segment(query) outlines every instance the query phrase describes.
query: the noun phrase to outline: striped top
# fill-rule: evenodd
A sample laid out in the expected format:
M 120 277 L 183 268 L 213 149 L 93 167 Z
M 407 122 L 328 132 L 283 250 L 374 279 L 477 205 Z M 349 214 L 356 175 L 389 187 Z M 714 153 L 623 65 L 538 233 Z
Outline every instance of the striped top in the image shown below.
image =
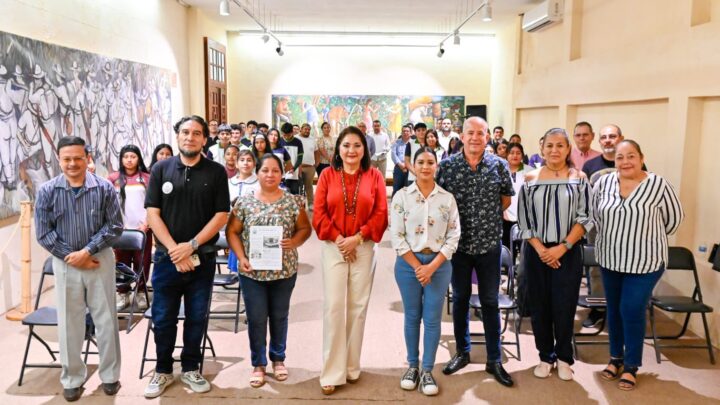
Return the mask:
M 113 185 L 108 181 L 88 172 L 83 185 L 76 194 L 68 183 L 64 175 L 58 176 L 41 185 L 37 195 L 35 205 L 35 216 L 36 236 L 39 244 L 57 258 L 64 259 L 68 254 L 86 248 L 92 254 L 110 246 L 111 242 L 122 233 L 123 225 L 119 201 Z
M 538 238 L 544 243 L 561 243 L 567 236 L 575 224 L 581 224 L 588 232 L 592 227 L 590 214 L 591 189 L 586 177 L 578 178 L 550 180 L 528 180 L 522 187 L 518 201 L 518 225 L 523 239 Z
M 621 197 L 618 173 L 610 173 L 601 177 L 594 186 L 592 205 L 592 216 L 597 228 L 596 247 L 596 259 L 602 267 L 618 272 L 640 274 L 658 271 L 661 265 L 668 263 L 668 244 L 667 235 L 675 233 L 684 216 L 678 197 L 670 184 L 660 176 L 650 173 L 625 199 Z

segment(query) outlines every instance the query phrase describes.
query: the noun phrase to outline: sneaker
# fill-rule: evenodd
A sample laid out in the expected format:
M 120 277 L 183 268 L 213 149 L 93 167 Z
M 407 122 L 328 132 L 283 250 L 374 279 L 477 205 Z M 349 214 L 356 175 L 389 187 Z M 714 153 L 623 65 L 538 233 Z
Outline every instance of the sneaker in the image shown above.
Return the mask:
M 116 307 L 117 311 L 121 311 L 129 305 L 129 293 L 116 293 Z
M 419 369 L 415 367 L 409 367 L 403 375 L 401 379 L 400 385 L 402 389 L 407 390 L 413 390 L 416 388 L 419 381 Z
M 191 371 L 183 372 L 181 376 L 181 381 L 189 386 L 193 392 L 200 393 L 210 392 L 211 387 L 210 383 L 202 376 L 198 370 L 193 370 Z
M 587 318 L 582 322 L 582 326 L 586 328 L 590 328 L 595 326 L 603 320 L 605 316 L 605 311 L 601 311 L 596 309 L 592 309 L 589 313 Z
M 135 295 L 136 304 L 136 308 L 139 309 L 143 310 L 148 308 L 148 303 L 146 297 L 144 293 L 139 293 Z
M 572 381 L 573 379 L 573 371 L 569 363 L 567 363 L 563 361 L 558 360 L 557 365 L 557 369 L 559 378 L 565 381 Z
M 421 375 L 420 380 L 419 390 L 425 395 L 430 396 L 437 395 L 439 391 L 437 384 L 432 375 L 431 372 L 423 371 Z
M 170 386 L 174 381 L 173 374 L 158 373 L 156 372 L 153 376 L 150 382 L 146 388 L 143 395 L 147 398 L 154 398 L 160 396 L 168 386 Z
M 535 367 L 534 372 L 535 377 L 540 378 L 545 378 L 550 377 L 553 366 L 553 364 L 545 362 L 540 362 L 540 364 L 539 364 Z

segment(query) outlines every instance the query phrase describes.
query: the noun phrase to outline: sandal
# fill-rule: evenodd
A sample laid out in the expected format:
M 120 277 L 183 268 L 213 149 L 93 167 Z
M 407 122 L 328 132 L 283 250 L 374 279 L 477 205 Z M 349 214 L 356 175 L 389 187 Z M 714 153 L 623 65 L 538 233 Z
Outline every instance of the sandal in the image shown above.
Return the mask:
M 284 381 L 288 379 L 288 371 L 283 362 L 274 362 L 273 365 L 273 372 L 274 378 L 278 381 Z
M 263 386 L 265 383 L 265 375 L 266 375 L 265 371 L 263 367 L 259 367 L 255 368 L 250 379 L 250 386 L 254 388 L 258 388 Z
M 615 380 L 622 372 L 623 368 L 623 359 L 619 358 L 611 358 L 610 361 L 604 370 L 602 370 L 601 375 L 602 378 L 609 381 Z
M 335 392 L 336 387 L 333 385 L 329 385 L 325 386 L 321 386 L 322 391 L 324 395 L 330 395 Z
M 630 391 L 636 389 L 637 379 L 637 375 L 638 367 L 633 367 L 631 368 L 625 368 L 622 374 L 618 384 L 618 388 L 624 391 Z M 624 378 L 623 376 L 627 375 L 628 373 L 631 377 L 632 375 L 632 379 Z

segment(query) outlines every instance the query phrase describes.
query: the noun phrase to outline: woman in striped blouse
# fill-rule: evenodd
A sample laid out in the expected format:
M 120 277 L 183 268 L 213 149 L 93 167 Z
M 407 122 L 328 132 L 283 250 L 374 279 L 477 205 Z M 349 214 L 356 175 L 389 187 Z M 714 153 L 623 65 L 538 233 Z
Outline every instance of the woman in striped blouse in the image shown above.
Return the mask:
M 653 289 L 664 271 L 668 258 L 668 246 L 667 235 L 675 233 L 684 216 L 678 197 L 668 182 L 661 177 L 642 170 L 644 158 L 639 145 L 631 140 L 625 140 L 617 144 L 615 158 L 616 172 L 604 175 L 595 183 L 592 204 L 593 219 L 597 227 L 596 256 L 601 268 L 607 303 L 607 316 L 610 345 L 610 362 L 601 374 L 604 379 L 612 380 L 620 376 L 619 389 L 630 390 L 635 388 L 637 371 L 641 363 L 646 320 L 645 315 L 647 304 Z
M 571 366 L 574 362 L 572 343 L 574 318 L 582 275 L 581 250 L 577 243 L 591 226 L 589 210 L 590 196 L 590 186 L 584 174 L 571 166 L 569 138 L 565 130 L 560 128 L 552 128 L 543 136 L 542 151 L 545 161 L 543 166 L 526 174 L 518 202 L 518 222 L 522 237 L 530 246 L 523 250 L 529 287 L 529 303 L 536 346 L 541 362 L 534 370 L 534 375 L 539 378 L 547 378 L 551 373 L 553 366 L 557 361 L 558 376 L 565 381 L 573 379 Z

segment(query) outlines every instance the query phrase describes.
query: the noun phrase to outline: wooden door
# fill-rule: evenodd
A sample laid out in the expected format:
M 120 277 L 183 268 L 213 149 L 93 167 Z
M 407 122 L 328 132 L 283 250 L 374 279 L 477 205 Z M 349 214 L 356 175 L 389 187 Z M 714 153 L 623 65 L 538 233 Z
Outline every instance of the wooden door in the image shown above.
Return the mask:
M 227 123 L 227 85 L 226 74 L 227 70 L 226 61 L 226 49 L 224 45 L 207 37 L 204 37 L 205 82 L 205 96 L 206 120 L 210 120 L 214 119 L 221 123 Z

